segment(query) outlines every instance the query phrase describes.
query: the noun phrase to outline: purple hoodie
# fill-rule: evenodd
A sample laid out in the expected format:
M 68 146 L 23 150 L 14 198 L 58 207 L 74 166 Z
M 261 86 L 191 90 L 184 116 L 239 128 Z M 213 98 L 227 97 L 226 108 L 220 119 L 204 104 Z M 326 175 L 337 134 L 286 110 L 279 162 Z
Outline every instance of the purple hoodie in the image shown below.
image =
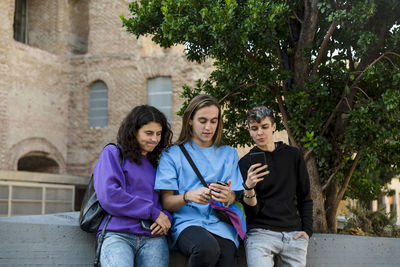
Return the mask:
M 151 235 L 149 231 L 142 229 L 139 221 L 148 219 L 155 221 L 158 217 L 161 210 L 167 215 L 172 223 L 172 217 L 168 212 L 162 209 L 159 199 L 159 193 L 154 190 L 155 176 L 156 170 L 147 159 L 144 155 L 141 159 L 143 164 L 139 165 L 124 158 L 121 169 L 119 161 L 119 152 L 117 147 L 110 145 L 104 148 L 93 170 L 94 180 L 94 185 L 97 197 L 101 205 L 112 217 L 106 229 L 108 231 L 120 232 L 144 235 Z M 105 219 L 104 219 L 98 230 L 98 234 L 101 232 Z

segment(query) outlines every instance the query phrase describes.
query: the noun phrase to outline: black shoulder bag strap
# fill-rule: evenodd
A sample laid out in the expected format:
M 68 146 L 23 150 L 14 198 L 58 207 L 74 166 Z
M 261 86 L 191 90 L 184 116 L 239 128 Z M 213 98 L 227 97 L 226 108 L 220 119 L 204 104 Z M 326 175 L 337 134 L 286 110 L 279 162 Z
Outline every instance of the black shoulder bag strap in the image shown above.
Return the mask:
M 103 243 L 106 232 L 106 228 L 112 216 L 111 214 L 108 214 L 101 233 L 97 241 L 96 251 L 95 253 L 94 266 L 99 266 L 100 256 L 100 255 L 102 244 Z M 109 145 L 113 145 L 117 147 L 119 151 L 119 162 L 122 168 L 123 160 L 123 153 L 120 147 L 117 145 L 113 143 L 108 143 L 103 149 L 103 151 L 105 147 Z
M 178 145 L 185 156 L 191 166 L 196 174 L 203 185 L 203 186 L 208 188 L 208 186 L 203 177 L 197 168 L 189 154 L 183 144 Z

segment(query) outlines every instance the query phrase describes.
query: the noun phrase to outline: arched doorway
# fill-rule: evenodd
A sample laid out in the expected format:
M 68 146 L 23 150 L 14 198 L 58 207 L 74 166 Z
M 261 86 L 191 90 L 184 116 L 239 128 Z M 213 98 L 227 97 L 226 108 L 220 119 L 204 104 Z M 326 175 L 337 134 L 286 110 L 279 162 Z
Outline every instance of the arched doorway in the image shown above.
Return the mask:
M 60 173 L 60 168 L 57 162 L 47 156 L 48 154 L 44 152 L 34 151 L 35 152 L 30 152 L 21 157 L 18 161 L 17 166 L 17 170 L 20 171 L 41 172 L 44 173 L 52 173 L 56 174 Z

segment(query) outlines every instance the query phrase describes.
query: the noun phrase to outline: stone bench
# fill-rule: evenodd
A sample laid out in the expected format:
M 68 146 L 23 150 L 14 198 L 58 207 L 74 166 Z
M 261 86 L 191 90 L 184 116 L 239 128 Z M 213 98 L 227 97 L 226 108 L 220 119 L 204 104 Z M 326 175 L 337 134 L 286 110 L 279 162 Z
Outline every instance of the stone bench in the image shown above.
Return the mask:
M 48 215 L 41 215 L 0 218 L 0 266 L 93 266 L 95 240 L 94 235 L 83 232 L 78 226 L 78 212 L 72 212 Z M 360 237 L 343 235 L 323 234 L 314 234 L 311 239 L 308 250 L 307 265 L 315 267 L 328 266 L 352 267 L 359 266 L 400 266 L 399 254 L 400 256 L 400 239 L 389 238 Z M 186 258 L 177 252 L 171 250 L 170 267 L 184 267 Z M 243 248 L 239 249 L 238 267 L 246 266 Z

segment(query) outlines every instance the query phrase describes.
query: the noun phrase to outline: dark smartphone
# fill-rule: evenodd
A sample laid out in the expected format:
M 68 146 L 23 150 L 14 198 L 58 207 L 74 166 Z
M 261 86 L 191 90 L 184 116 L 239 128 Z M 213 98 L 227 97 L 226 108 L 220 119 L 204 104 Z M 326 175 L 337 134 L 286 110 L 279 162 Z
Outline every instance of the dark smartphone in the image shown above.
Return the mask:
M 265 153 L 263 152 L 253 152 L 255 153 L 250 153 L 250 157 L 251 165 L 258 163 L 260 163 L 263 165 L 261 166 L 266 165 L 266 160 Z
M 215 184 L 222 185 L 222 186 L 226 186 L 229 185 L 225 182 L 221 181 L 216 181 Z M 220 193 L 220 191 L 212 190 L 213 191 L 219 193 Z
M 153 223 L 153 221 L 149 220 L 142 220 L 141 223 L 141 227 L 146 230 L 151 231 L 151 228 L 150 228 Z
M 216 181 L 216 185 L 217 184 L 224 186 L 226 186 L 229 185 L 225 182 L 221 181 Z
M 250 153 L 250 157 L 251 165 L 258 163 L 261 163 L 262 165 L 260 167 L 268 164 L 266 162 L 266 157 L 264 152 L 253 152 L 255 153 Z M 262 178 L 266 178 L 265 174 Z M 266 171 L 266 169 L 262 171 L 262 172 Z

